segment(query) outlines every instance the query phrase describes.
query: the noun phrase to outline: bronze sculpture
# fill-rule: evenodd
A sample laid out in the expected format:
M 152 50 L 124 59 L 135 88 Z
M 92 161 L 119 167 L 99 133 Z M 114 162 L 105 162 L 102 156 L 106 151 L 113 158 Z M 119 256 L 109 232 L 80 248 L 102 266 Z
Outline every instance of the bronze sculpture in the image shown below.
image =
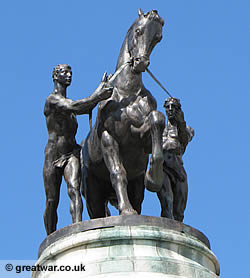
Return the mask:
M 151 11 L 145 14 L 139 9 L 139 16 L 127 33 L 121 49 L 116 68 L 118 70 L 125 65 L 128 64 L 113 82 L 114 89 L 112 97 L 100 103 L 96 122 L 85 141 L 83 148 L 83 185 L 82 192 L 86 199 L 86 203 L 90 219 L 108 216 L 106 205 L 108 201 L 117 206 L 121 215 L 141 214 L 141 204 L 143 200 L 145 186 L 152 191 L 159 191 L 162 185 L 163 171 L 162 134 L 165 124 L 165 118 L 163 114 L 157 111 L 156 101 L 149 91 L 145 88 L 142 82 L 142 74 L 149 65 L 149 57 L 154 47 L 162 39 L 162 27 L 164 23 L 156 11 Z M 149 154 L 152 152 L 149 169 L 146 173 Z
M 66 97 L 66 89 L 71 83 L 72 73 L 70 65 L 61 64 L 55 67 L 53 71 L 54 90 L 49 96 L 46 101 L 44 109 L 49 137 L 45 150 L 45 159 L 43 172 L 44 184 L 46 195 L 46 207 L 44 215 L 44 224 L 48 235 L 56 230 L 57 220 L 57 210 L 59 199 L 60 187 L 63 175 L 68 187 L 68 193 L 71 201 L 70 206 L 70 211 L 73 223 L 78 222 L 82 220 L 82 201 L 80 193 L 81 174 L 80 163 L 80 151 L 81 147 L 76 143 L 75 137 L 78 125 L 76 119 L 76 115 L 87 114 L 96 106 L 99 101 L 106 99 L 110 97 L 113 89 L 106 84 L 107 77 L 105 73 L 101 83 L 94 93 L 88 97 L 80 100 L 74 101 Z
M 57 65 L 53 71 L 54 90 L 46 101 L 44 109 L 49 136 L 48 143 L 45 150 L 45 160 L 43 173 L 46 196 L 46 207 L 44 215 L 45 227 L 48 235 L 56 230 L 57 220 L 57 209 L 62 178 L 63 175 L 68 187 L 68 193 L 71 200 L 70 209 L 73 223 L 82 221 L 82 200 L 80 194 L 80 188 L 85 199 L 90 218 L 96 218 L 109 216 L 108 201 L 117 208 L 122 215 L 140 214 L 145 188 L 157 194 L 161 204 L 161 216 L 183 221 L 188 189 L 187 178 L 182 159 L 188 142 L 192 140 L 194 130 L 186 125 L 180 103 L 178 99 L 171 97 L 166 100 L 164 105 L 168 120 L 165 128 L 165 116 L 157 110 L 157 104 L 155 99 L 142 83 L 142 72 L 147 70 L 160 86 L 169 94 L 148 69 L 150 55 L 155 46 L 162 39 L 162 29 L 164 22 L 155 10 L 149 12 L 145 14 L 139 8 L 139 16 L 129 29 L 123 43 L 118 60 L 115 74 L 108 77 L 104 75 L 101 83 L 94 93 L 87 98 L 75 101 L 66 98 L 66 89 L 71 83 L 72 72 L 69 65 Z M 74 141 L 78 126 L 75 115 L 89 114 L 100 101 L 96 122 L 81 147 Z M 151 154 L 149 169 L 147 170 L 149 154 Z
M 164 166 L 164 176 L 162 188 L 157 194 L 161 204 L 161 216 L 177 220 L 182 222 L 184 217 L 184 211 L 186 207 L 188 188 L 186 171 L 183 166 L 182 157 L 185 151 L 187 145 L 192 139 L 194 135 L 194 131 L 191 127 L 187 126 L 184 118 L 184 114 L 181 108 L 180 100 L 171 97 L 165 100 L 164 106 L 168 117 L 167 124 L 164 130 L 163 135 Z

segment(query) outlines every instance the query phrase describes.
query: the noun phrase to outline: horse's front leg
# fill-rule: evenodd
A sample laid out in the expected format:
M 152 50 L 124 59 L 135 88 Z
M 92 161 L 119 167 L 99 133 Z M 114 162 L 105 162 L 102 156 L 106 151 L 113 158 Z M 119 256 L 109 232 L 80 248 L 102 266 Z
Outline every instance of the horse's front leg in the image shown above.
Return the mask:
M 118 202 L 118 207 L 120 215 L 125 215 L 138 214 L 132 207 L 128 198 L 127 186 L 127 182 L 126 171 L 121 161 L 119 153 L 119 146 L 115 139 L 106 131 L 103 131 L 101 139 L 101 146 L 104 159 L 106 165 L 110 173 L 110 177 L 112 185 L 116 193 L 117 198 Z
M 145 152 L 151 153 L 150 166 L 145 176 L 145 185 L 148 190 L 153 192 L 157 192 L 161 190 L 163 179 L 163 160 L 164 162 L 162 143 L 162 136 L 165 125 L 165 116 L 161 112 L 157 111 L 152 111 L 149 115 L 147 119 L 147 123 L 145 126 L 145 131 L 142 136 L 144 140 Z

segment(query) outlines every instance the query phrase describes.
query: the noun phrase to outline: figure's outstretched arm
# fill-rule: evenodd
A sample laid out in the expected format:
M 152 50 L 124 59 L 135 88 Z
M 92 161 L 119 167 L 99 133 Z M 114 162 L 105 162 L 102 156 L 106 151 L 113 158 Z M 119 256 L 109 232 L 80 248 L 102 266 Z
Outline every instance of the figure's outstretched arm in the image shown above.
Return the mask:
M 103 77 L 102 81 L 98 87 L 89 97 L 78 100 L 75 101 L 61 96 L 56 94 L 51 94 L 47 100 L 48 100 L 50 104 L 55 106 L 58 109 L 66 110 L 67 111 L 71 111 L 78 115 L 84 114 L 88 114 L 100 101 L 107 99 L 112 95 L 113 89 L 108 82 L 106 82 L 107 79 L 105 74 L 105 78 Z

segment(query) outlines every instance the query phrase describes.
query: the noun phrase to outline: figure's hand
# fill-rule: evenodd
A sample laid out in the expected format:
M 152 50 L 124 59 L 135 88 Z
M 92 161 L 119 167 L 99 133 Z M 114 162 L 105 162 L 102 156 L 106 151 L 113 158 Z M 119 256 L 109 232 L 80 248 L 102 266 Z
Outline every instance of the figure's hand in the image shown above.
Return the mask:
M 108 83 L 109 78 L 107 77 L 107 73 L 105 72 L 102 78 L 102 80 L 96 91 L 98 100 L 99 101 L 107 99 L 112 96 L 113 88 L 109 82 Z

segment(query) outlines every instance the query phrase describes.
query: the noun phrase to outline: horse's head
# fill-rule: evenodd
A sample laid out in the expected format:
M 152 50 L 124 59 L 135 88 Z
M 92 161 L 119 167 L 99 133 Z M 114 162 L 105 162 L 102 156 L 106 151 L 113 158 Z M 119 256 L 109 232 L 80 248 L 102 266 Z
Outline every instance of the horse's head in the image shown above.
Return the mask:
M 162 26 L 164 25 L 164 21 L 158 14 L 156 10 L 153 10 L 145 14 L 139 8 L 139 16 L 129 30 L 127 34 L 127 49 L 132 60 L 132 68 L 134 72 L 139 73 L 145 71 L 149 64 L 149 57 L 153 49 L 157 43 L 161 41 L 162 37 Z

